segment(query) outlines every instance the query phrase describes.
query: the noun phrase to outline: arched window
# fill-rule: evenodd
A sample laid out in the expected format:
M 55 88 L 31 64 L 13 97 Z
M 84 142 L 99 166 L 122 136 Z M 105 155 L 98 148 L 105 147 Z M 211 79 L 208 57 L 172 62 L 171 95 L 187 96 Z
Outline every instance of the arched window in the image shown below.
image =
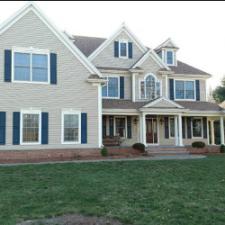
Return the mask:
M 147 99 L 151 100 L 160 97 L 160 92 L 161 92 L 160 88 L 161 88 L 160 82 L 155 76 L 151 74 L 151 75 L 146 76 L 144 80 L 142 81 L 141 81 L 140 85 L 141 95 L 141 99 Z

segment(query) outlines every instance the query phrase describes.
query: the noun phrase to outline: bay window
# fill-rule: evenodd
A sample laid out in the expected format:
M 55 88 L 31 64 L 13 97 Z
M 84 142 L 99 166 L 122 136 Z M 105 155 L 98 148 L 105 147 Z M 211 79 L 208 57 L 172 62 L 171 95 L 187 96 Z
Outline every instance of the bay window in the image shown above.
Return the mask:
M 42 83 L 48 83 L 49 81 L 49 52 L 44 50 L 35 50 L 32 48 L 28 49 L 14 49 L 13 54 L 13 81 L 18 82 L 23 82 Z
M 186 100 L 184 99 L 189 100 L 194 100 L 195 98 L 195 81 L 189 81 L 179 80 L 175 80 L 175 98 L 178 100 L 183 100 L 181 99 Z
M 119 77 L 108 77 L 104 79 L 108 80 L 107 81 L 107 82 L 102 88 L 102 96 L 106 98 L 119 98 Z

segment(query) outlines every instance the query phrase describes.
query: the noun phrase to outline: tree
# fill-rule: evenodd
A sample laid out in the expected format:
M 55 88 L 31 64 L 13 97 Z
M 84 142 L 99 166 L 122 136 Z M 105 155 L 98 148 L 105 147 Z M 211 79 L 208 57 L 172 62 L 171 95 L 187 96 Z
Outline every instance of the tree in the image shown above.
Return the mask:
M 221 102 L 225 101 L 225 75 L 221 81 L 221 85 L 216 88 L 213 92 L 213 97 L 217 103 L 223 103 Z

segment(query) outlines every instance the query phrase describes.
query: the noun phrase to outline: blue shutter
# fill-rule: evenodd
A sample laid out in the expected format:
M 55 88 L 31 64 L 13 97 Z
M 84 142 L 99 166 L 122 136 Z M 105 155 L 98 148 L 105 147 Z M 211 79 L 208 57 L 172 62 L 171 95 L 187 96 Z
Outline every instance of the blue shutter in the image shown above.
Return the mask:
M 87 113 L 81 113 L 81 144 L 87 144 Z
M 129 58 L 132 59 L 133 57 L 133 46 L 132 42 L 129 42 L 128 45 L 128 50 Z
M 203 117 L 203 136 L 206 140 L 208 136 L 207 133 L 208 126 L 207 125 L 207 118 L 205 117 Z
M 57 55 L 58 54 L 52 53 L 50 55 L 50 83 L 53 84 L 57 84 Z
M 124 77 L 120 77 L 120 99 L 124 99 Z
M 13 112 L 13 145 L 19 145 L 20 143 L 20 112 Z
M 0 112 L 0 145 L 5 145 L 6 133 L 6 112 Z
M 118 58 L 119 56 L 119 43 L 120 42 L 116 41 L 114 43 L 114 57 Z
M 200 81 L 198 80 L 197 79 L 195 83 L 196 87 L 196 100 L 199 101 L 200 101 Z
M 109 119 L 109 133 L 110 137 L 113 137 L 114 135 L 114 120 L 113 116 L 110 116 Z
M 191 117 L 187 117 L 187 138 L 190 139 L 192 138 L 192 118 Z
M 170 96 L 170 100 L 174 100 L 174 79 L 169 79 L 169 84 Z
M 127 116 L 127 138 L 130 139 L 132 138 L 132 120 L 131 116 Z
M 11 76 L 12 60 L 12 54 L 11 50 L 5 50 L 5 63 L 4 68 L 5 66 L 4 71 L 4 78 L 5 82 L 11 82 Z
M 185 117 L 182 117 L 182 136 L 185 140 L 186 135 L 185 124 Z
M 46 112 L 42 112 L 42 118 L 41 116 L 42 120 L 42 128 L 41 139 L 41 143 L 44 144 L 48 144 L 48 113 Z
M 165 138 L 168 139 L 169 137 L 169 118 L 168 117 L 164 117 L 164 121 L 165 131 Z
M 106 118 L 107 120 L 106 116 L 103 116 L 102 123 L 102 134 L 103 138 L 107 136 L 107 123 L 106 120 L 107 122 Z

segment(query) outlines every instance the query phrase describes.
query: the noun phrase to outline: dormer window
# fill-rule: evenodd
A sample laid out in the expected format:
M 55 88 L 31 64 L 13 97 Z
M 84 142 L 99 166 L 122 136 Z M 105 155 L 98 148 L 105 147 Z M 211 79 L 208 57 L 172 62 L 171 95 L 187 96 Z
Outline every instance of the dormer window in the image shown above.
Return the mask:
M 167 50 L 166 53 L 166 61 L 167 65 L 174 65 L 174 52 L 171 50 Z
M 126 41 L 120 41 L 119 44 L 119 57 L 122 58 L 128 58 L 128 42 Z

